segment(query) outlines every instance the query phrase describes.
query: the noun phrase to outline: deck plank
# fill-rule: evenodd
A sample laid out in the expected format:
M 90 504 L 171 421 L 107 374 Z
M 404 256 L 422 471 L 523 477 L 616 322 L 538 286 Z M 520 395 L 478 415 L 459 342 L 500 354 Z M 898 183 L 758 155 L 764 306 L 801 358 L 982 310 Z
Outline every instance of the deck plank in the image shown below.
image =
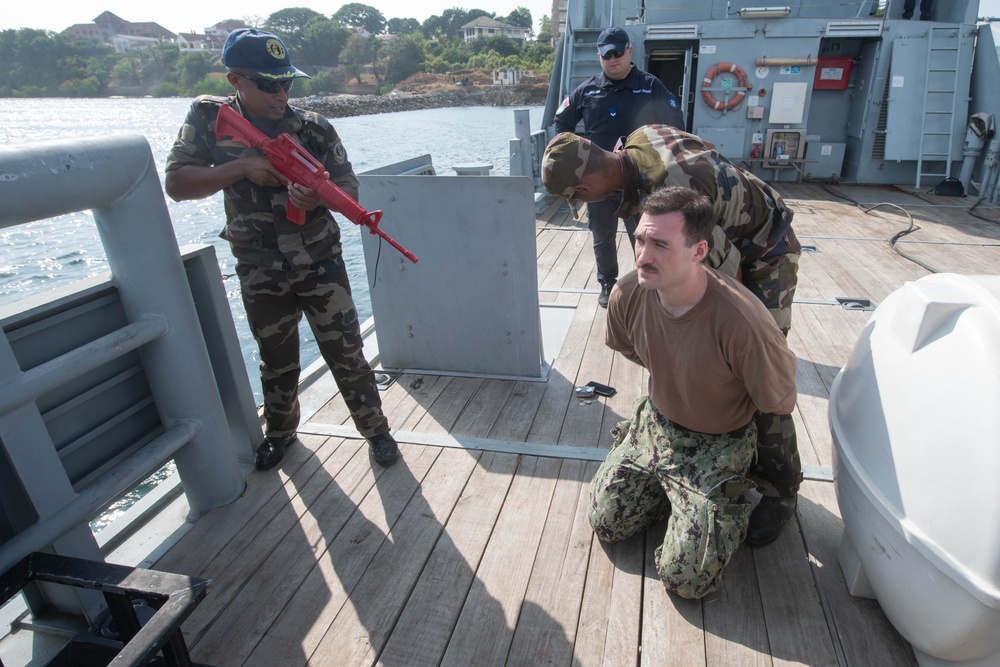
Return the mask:
M 712 667 L 740 667 L 771 666 L 771 660 L 764 615 L 756 573 L 754 569 L 752 551 L 744 545 L 733 556 L 726 568 L 720 588 L 704 600 L 704 615 L 707 664 Z
M 477 585 L 476 573 L 513 478 L 520 456 L 487 452 L 482 455 L 449 519 L 444 532 L 432 552 L 379 658 L 378 664 L 393 667 L 440 664 L 455 626 L 471 588 Z
M 365 478 L 372 476 L 369 469 L 357 461 L 368 456 L 356 446 L 349 444 L 334 450 L 334 454 L 319 464 L 309 479 L 291 478 L 284 488 L 287 496 L 275 514 L 262 513 L 254 517 L 212 562 L 204 572 L 212 579 L 212 595 L 194 611 L 184 625 L 196 652 L 203 638 L 209 652 L 216 651 L 212 643 L 226 638 L 217 631 L 241 612 L 233 605 L 235 600 L 244 601 L 262 586 L 267 587 L 270 583 L 259 581 L 275 563 L 272 558 L 285 544 L 294 543 L 299 550 L 292 553 L 297 567 L 290 580 L 302 575 L 303 559 L 312 555 L 296 537 L 301 534 L 308 506 L 324 493 L 335 475 L 340 475 L 342 484 L 365 490 L 368 485 Z M 200 543 L 177 546 L 186 550 L 199 550 Z M 280 608 L 267 608 L 266 614 L 277 614 Z M 263 598 L 268 605 L 274 600 Z
M 592 398 L 571 400 L 567 408 L 559 442 L 563 444 L 584 447 L 598 447 L 609 449 L 611 445 L 611 437 L 609 431 L 602 428 L 604 421 L 605 399 L 596 395 Z M 586 341 L 584 351 L 574 383 L 576 385 L 585 385 L 592 380 L 607 385 L 610 381 L 610 370 L 612 359 L 615 353 L 604 344 L 605 310 L 601 309 L 596 315 Z
M 427 560 L 442 534 L 450 516 L 478 460 L 480 453 L 450 449 L 443 450 L 351 593 L 350 604 L 343 607 L 309 660 L 309 665 L 330 665 L 336 667 L 372 664 L 387 641 L 394 625 Z
M 289 580 L 286 588 L 266 592 L 283 605 L 279 615 L 269 617 L 256 613 L 254 601 L 268 598 L 247 597 L 234 616 L 240 620 L 218 628 L 219 640 L 232 641 L 238 645 L 221 652 L 195 651 L 196 659 L 212 664 L 228 661 L 247 643 L 239 634 L 247 627 L 253 627 L 257 637 L 265 634 L 283 639 L 285 647 L 297 643 L 298 651 L 285 655 L 259 655 L 254 661 L 260 664 L 304 665 L 310 660 L 329 627 L 345 605 L 350 605 L 352 592 L 440 452 L 437 448 L 411 447 L 404 445 L 400 447 L 404 461 L 376 475 L 364 448 L 352 460 L 361 473 L 357 486 L 349 492 L 337 482 L 331 483 L 319 502 L 314 503 L 304 517 L 301 535 L 291 536 L 268 565 L 272 570 L 268 579 L 284 580 L 289 578 L 288 571 L 297 558 L 309 565 L 308 573 L 299 581 Z M 291 551 L 292 547 L 306 553 L 297 556 Z
M 607 632 L 603 649 L 603 665 L 637 665 L 640 648 L 642 611 L 639 602 L 644 583 L 645 534 L 639 534 L 629 539 L 607 546 L 614 569 L 611 589 L 607 598 L 608 617 Z
M 547 383 L 530 381 L 518 381 L 514 386 L 498 417 L 491 427 L 486 437 L 502 440 L 517 441 L 525 441 L 541 405 L 546 389 Z
M 789 522 L 777 541 L 765 547 L 752 550 L 754 564 L 760 591 L 769 647 L 775 667 L 786 665 L 808 665 L 812 667 L 834 666 L 838 664 L 835 648 L 831 639 L 824 612 L 814 585 L 812 572 L 808 562 L 802 558 L 802 537 L 797 520 Z
M 666 524 L 662 522 L 647 533 L 644 586 L 642 604 L 641 667 L 690 667 L 706 665 L 706 653 L 702 601 L 686 599 L 668 592 L 659 578 L 655 565 L 655 550 L 662 542 L 665 534 Z
M 308 480 L 323 461 L 308 447 L 295 447 L 289 449 L 284 460 L 274 475 L 251 474 L 247 479 L 247 489 L 240 501 L 218 509 L 199 519 L 176 546 L 157 561 L 157 569 L 196 576 L 202 576 L 210 565 L 229 544 L 243 532 L 254 534 L 287 504 L 287 496 L 284 492 L 284 486 L 292 476 L 300 480 Z M 323 443 L 321 439 L 304 435 L 303 440 L 309 443 Z
M 575 310 L 574 316 L 566 335 L 561 349 L 555 360 L 536 415 L 528 434 L 527 441 L 552 443 L 559 441 L 560 435 L 570 401 L 576 400 L 573 396 L 574 384 L 593 323 L 594 310 L 597 308 L 596 303 L 588 305 L 584 300 Z
M 586 580 L 586 568 L 592 542 L 595 538 L 587 517 L 589 502 L 589 481 L 597 469 L 597 463 L 567 460 L 562 462 L 555 490 L 507 659 L 507 665 L 570 665 L 573 661 L 573 650 L 580 611 L 580 601 Z
M 470 590 L 443 658 L 443 663 L 459 665 L 495 665 L 505 663 L 515 629 L 561 462 L 557 460 L 522 456 L 517 472 L 476 574 L 475 584 Z

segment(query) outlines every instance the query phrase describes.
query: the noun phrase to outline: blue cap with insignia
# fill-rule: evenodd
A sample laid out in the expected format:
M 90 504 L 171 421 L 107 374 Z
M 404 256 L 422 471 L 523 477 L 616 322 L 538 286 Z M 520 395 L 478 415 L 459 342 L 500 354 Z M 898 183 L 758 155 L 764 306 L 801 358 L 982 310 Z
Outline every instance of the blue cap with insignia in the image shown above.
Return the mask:
M 280 38 L 272 33 L 255 29 L 240 29 L 230 33 L 224 45 L 221 58 L 223 65 L 230 69 L 246 69 L 266 78 L 279 80 L 300 77 L 310 78 L 308 74 L 292 66 L 286 47 Z

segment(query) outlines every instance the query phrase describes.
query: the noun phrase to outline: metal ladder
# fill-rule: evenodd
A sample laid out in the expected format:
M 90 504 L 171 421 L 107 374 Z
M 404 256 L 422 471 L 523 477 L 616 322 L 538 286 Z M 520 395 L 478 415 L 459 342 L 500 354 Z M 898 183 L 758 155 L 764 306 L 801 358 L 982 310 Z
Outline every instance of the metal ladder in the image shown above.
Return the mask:
M 936 27 L 931 23 L 928 35 L 927 66 L 927 78 L 925 86 L 918 161 L 915 188 L 919 190 L 923 177 L 936 177 L 949 178 L 951 174 L 952 155 L 955 141 L 954 120 L 957 102 L 956 94 L 959 68 L 961 35 L 959 26 Z M 938 169 L 940 162 L 944 162 L 944 171 L 924 171 L 932 165 Z

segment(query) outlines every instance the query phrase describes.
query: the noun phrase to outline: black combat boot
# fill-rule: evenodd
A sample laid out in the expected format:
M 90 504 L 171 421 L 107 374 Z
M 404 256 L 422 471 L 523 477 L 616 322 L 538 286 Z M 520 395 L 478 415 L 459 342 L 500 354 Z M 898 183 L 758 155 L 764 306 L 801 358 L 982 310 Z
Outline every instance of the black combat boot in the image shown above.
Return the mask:
M 371 455 L 375 462 L 384 467 L 392 465 L 398 458 L 398 447 L 394 438 L 387 432 L 368 439 Z
M 610 293 L 616 281 L 601 282 L 602 289 L 598 299 L 599 306 L 603 308 L 607 308 L 609 301 Z
M 285 450 L 296 438 L 296 434 L 282 437 L 276 437 L 268 436 L 256 451 L 255 464 L 257 469 L 262 470 L 267 470 L 273 467 L 279 463 L 283 456 Z
M 786 498 L 763 496 L 750 515 L 746 541 L 747 545 L 751 547 L 759 547 L 767 545 L 775 541 L 790 518 L 794 515 L 797 503 L 797 496 Z

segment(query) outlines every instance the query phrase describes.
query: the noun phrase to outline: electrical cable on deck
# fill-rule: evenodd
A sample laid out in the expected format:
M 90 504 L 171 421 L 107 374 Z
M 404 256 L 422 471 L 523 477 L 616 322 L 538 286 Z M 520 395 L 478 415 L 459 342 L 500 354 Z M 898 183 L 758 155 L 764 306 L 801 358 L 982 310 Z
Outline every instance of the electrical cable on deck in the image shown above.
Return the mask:
M 876 204 L 867 208 L 859 202 L 844 194 L 836 192 L 828 188 L 826 184 L 822 182 L 809 180 L 808 182 L 821 186 L 826 192 L 836 197 L 844 199 L 854 204 L 866 214 L 871 214 L 871 211 L 884 206 L 889 206 L 897 208 L 905 214 L 909 221 L 909 228 L 899 232 L 889 239 L 890 246 L 892 250 L 904 258 L 920 266 L 931 273 L 940 273 L 940 271 L 905 253 L 895 245 L 899 239 L 922 228 L 915 225 L 911 214 L 902 207 L 896 204 L 885 202 Z
M 974 209 L 978 207 L 986 198 L 980 196 L 977 201 L 966 211 L 971 215 L 976 218 L 994 224 L 1000 224 L 1000 221 L 988 218 L 974 212 Z

